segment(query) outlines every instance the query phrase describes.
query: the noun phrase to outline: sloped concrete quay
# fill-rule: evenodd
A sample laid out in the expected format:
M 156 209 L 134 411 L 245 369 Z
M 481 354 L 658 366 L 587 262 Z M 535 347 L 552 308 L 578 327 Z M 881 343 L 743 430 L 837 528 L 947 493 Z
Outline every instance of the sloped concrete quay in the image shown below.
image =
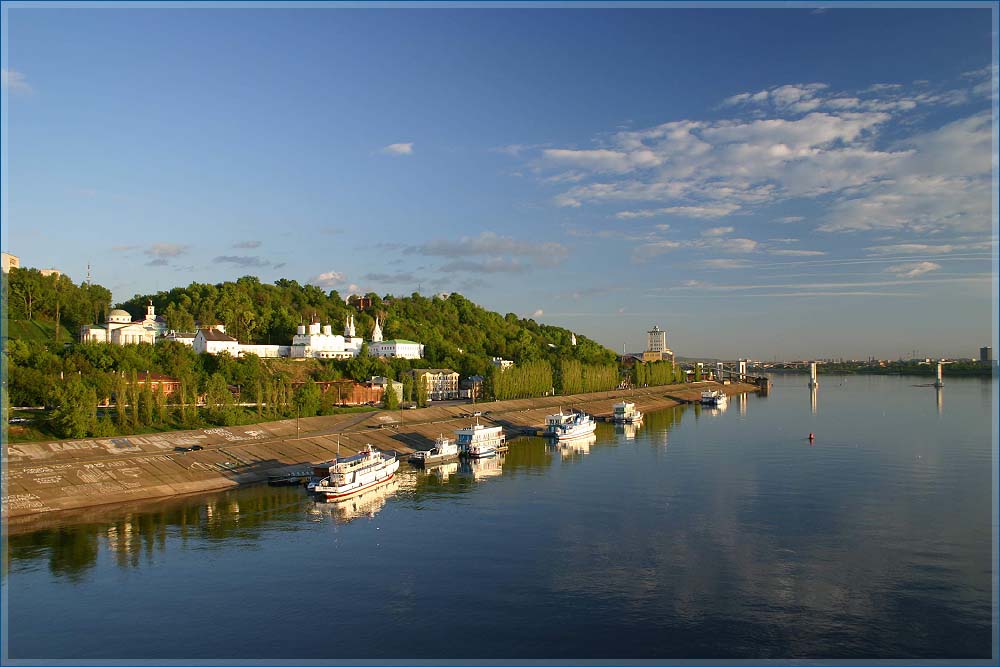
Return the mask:
M 544 427 L 545 416 L 559 410 L 582 409 L 600 418 L 611 416 L 613 404 L 623 399 L 632 401 L 646 413 L 697 400 L 705 387 L 720 388 L 730 394 L 753 392 L 757 387 L 743 384 L 721 385 L 709 382 L 618 391 L 484 403 L 437 406 L 416 410 L 380 411 L 277 421 L 243 426 L 99 439 L 6 444 L 2 512 L 10 524 L 44 513 L 217 490 L 262 481 L 283 470 L 351 454 L 368 444 L 404 456 L 417 449 L 428 449 L 439 434 L 453 436 L 454 430 L 469 424 L 473 409 L 482 413 L 481 421 L 504 426 L 509 438 L 521 434 L 533 434 Z M 197 451 L 179 451 L 197 445 L 203 448 Z

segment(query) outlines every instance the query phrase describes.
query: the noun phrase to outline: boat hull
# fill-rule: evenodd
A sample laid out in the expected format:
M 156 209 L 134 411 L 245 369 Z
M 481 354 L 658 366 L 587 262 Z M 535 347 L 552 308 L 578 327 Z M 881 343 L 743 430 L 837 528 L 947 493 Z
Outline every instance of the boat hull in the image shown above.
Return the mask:
M 422 457 L 412 457 L 408 459 L 411 464 L 419 466 L 426 467 L 450 461 L 458 460 L 459 456 L 458 452 L 453 454 L 447 454 Z
M 394 460 L 375 473 L 373 478 L 362 483 L 348 486 L 323 486 L 317 485 L 309 487 L 311 492 L 328 500 L 337 500 L 353 496 L 385 483 L 392 479 L 399 466 L 399 460 Z

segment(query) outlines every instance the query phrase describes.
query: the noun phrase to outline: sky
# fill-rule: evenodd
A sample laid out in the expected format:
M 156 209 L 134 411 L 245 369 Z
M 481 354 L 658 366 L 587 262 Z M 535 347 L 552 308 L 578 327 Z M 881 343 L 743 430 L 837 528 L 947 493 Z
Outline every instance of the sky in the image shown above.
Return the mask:
M 368 7 L 49 7 L 4 5 L 2 246 L 26 266 L 61 269 L 78 283 L 87 277 L 113 290 L 115 301 L 197 282 L 217 283 L 251 274 L 268 283 L 284 277 L 347 295 L 458 292 L 487 308 L 571 329 L 617 350 L 641 351 L 654 324 L 668 332 L 668 344 L 679 356 L 773 358 L 970 357 L 995 340 L 995 213 L 996 6 L 739 7 Z

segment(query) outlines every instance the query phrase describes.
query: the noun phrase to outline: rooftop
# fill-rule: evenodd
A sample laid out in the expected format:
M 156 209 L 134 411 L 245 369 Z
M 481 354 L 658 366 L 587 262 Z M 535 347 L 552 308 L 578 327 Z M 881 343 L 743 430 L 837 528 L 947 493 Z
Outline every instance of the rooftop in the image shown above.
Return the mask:
M 237 339 L 233 337 L 214 329 L 200 329 L 200 332 L 204 340 L 209 341 L 232 342 L 237 342 Z

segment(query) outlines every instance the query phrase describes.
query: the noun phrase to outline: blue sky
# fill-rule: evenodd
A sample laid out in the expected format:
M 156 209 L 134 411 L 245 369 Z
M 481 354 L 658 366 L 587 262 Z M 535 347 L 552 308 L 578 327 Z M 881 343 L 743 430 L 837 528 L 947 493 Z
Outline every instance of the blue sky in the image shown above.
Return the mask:
M 3 73 L 5 163 L 3 247 L 29 266 L 60 268 L 80 282 L 87 269 L 119 299 L 198 281 L 213 283 L 253 274 L 268 282 L 285 277 L 340 291 L 394 293 L 458 291 L 488 308 L 570 328 L 614 348 L 641 349 L 653 323 L 668 331 L 668 342 L 680 355 L 776 357 L 969 356 L 993 339 L 992 288 L 996 219 L 991 207 L 995 19 L 988 5 L 971 8 L 593 8 L 221 8 L 53 8 L 5 6 Z

